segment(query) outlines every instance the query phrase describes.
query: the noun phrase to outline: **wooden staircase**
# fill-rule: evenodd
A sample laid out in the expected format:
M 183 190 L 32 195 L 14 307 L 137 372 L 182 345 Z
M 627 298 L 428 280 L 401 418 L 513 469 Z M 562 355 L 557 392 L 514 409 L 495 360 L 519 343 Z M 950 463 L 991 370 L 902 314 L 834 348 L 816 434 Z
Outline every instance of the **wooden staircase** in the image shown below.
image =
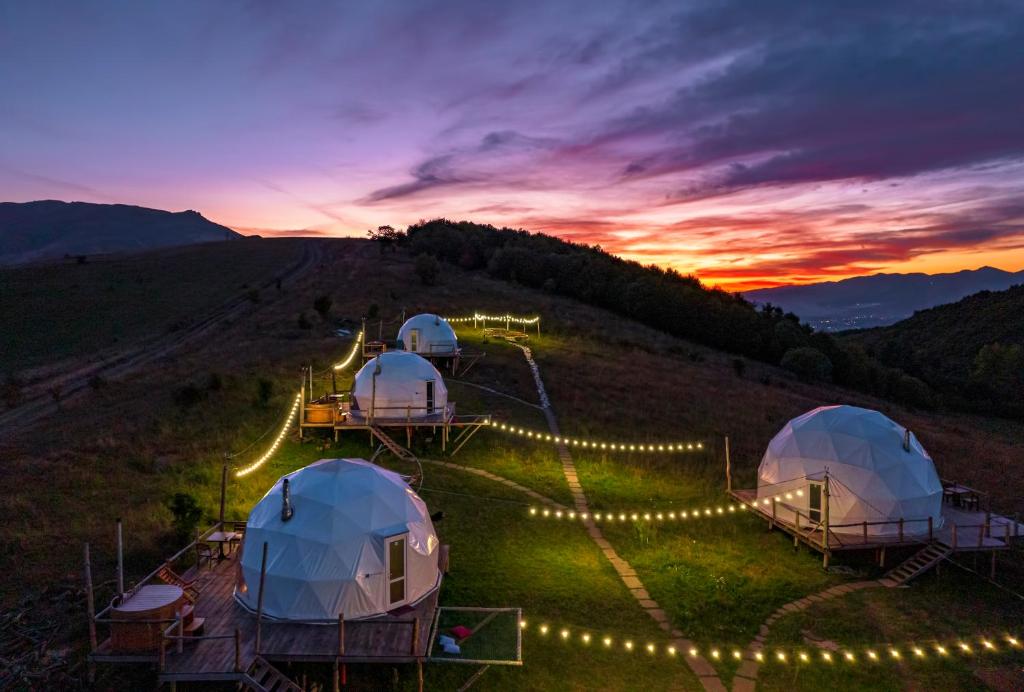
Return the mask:
M 952 553 L 952 548 L 936 543 L 931 543 L 894 568 L 886 574 L 885 578 L 892 582 L 894 586 L 902 585 L 928 571 Z
M 303 689 L 260 656 L 256 656 L 241 679 L 241 688 L 255 692 L 305 692 Z
M 382 428 L 377 425 L 371 425 L 370 429 L 374 435 L 389 451 L 402 461 L 413 463 L 417 463 L 418 459 L 413 453 L 399 444 L 385 432 Z

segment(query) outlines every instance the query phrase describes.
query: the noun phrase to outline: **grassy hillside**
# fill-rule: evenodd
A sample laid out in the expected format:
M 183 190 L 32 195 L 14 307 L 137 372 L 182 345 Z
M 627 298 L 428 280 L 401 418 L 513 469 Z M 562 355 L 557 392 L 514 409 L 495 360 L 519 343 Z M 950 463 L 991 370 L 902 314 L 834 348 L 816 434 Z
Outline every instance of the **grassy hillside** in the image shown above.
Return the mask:
M 91 541 L 101 601 L 111 594 L 114 517 L 125 517 L 129 578 L 142 576 L 175 546 L 167 500 L 181 491 L 196 497 L 206 518 L 216 515 L 220 468 L 226 452 L 239 452 L 229 463 L 247 464 L 263 449 L 258 436 L 275 427 L 298 385 L 300 365 L 322 371 L 348 351 L 350 343 L 333 332 L 371 313 L 381 316 L 384 334 L 397 332 L 400 311 L 460 315 L 479 311 L 542 314 L 542 334 L 530 340 L 563 431 L 617 440 L 700 439 L 708 450 L 692 456 L 625 455 L 573 451 L 581 482 L 594 509 L 690 507 L 723 502 L 721 436 L 729 433 L 738 485 L 751 485 L 764 445 L 787 419 L 819 404 L 850 403 L 876 407 L 911 427 L 935 458 L 941 472 L 991 491 L 998 508 L 1024 510 L 1024 480 L 1015 468 L 1024 453 L 1024 426 L 977 417 L 916 412 L 834 386 L 801 382 L 784 369 L 727 355 L 566 297 L 445 264 L 433 286 L 420 283 L 411 252 L 383 253 L 366 241 L 329 241 L 323 266 L 240 320 L 221 326 L 204 344 L 96 392 L 34 428 L 0 441 L 0 482 L 7 491 L 0 552 L 4 606 L 47 589 L 59 591 L 80 583 L 82 541 Z M 511 488 L 455 469 L 427 466 L 422 494 L 432 510 L 446 512 L 437 528 L 442 540 L 452 546 L 452 572 L 441 595 L 444 605 L 522 606 L 529 622 L 591 629 L 642 642 L 665 641 L 579 525 L 530 519 L 529 498 Z M 631 564 L 674 624 L 703 646 L 745 646 L 768 614 L 788 601 L 854 577 L 822 572 L 819 558 L 801 551 L 754 519 L 653 527 L 627 523 L 609 530 L 606 537 Z M 697 689 L 697 681 L 679 660 L 605 651 L 543 638 L 532 629 L 524 633 L 524 668 L 488 670 L 474 690 Z M 1005 654 L 986 663 L 961 662 L 947 667 L 874 668 L 852 679 L 842 672 L 793 678 L 797 669 L 763 675 L 770 686 L 793 689 L 902 687 L 981 688 L 980 668 L 1011 672 L 1024 661 Z M 482 430 L 453 461 L 490 471 L 565 503 L 571 498 L 553 448 Z M 914 585 L 914 625 L 943 638 L 959 634 L 970 622 L 951 623 L 943 603 L 953 593 L 966 593 L 985 612 L 985 627 L 1016 628 L 1024 614 L 1005 594 L 952 568 Z M 326 437 L 290 438 L 267 466 L 229 487 L 228 517 L 241 519 L 278 476 L 322 457 L 365 456 L 371 452 L 362 434 L 343 438 L 337 447 Z M 465 379 L 528 401 L 537 401 L 530 372 L 519 350 L 466 328 L 458 331 L 466 346 L 488 354 Z M 490 412 L 523 426 L 542 427 L 543 419 L 533 407 L 453 381 L 450 394 L 461 412 Z M 911 636 L 910 624 L 893 620 L 886 593 L 864 592 L 855 617 L 859 630 L 840 633 L 860 641 Z M 78 597 L 36 602 L 33 617 L 60 623 L 64 643 L 82 654 L 85 634 L 84 607 Z M 350 689 L 414 689 L 411 670 L 351 668 Z M 427 689 L 457 689 L 470 673 L 460 666 L 429 665 Z M 101 687 L 145 690 L 149 673 L 102 670 Z M 832 636 L 828 620 L 773 634 L 787 646 L 803 646 L 805 630 Z M 311 309 L 316 297 L 330 296 L 331 309 L 323 319 Z M 417 452 L 435 459 L 441 450 L 421 440 Z M 209 267 L 192 275 L 198 284 L 214 278 Z M 734 664 L 715 664 L 728 683 Z M 320 378 L 314 389 L 329 388 L 330 378 Z
M 247 240 L 187 246 L 142 254 L 94 258 L 83 264 L 73 261 L 0 268 L 0 325 L 0 375 L 19 375 L 23 370 L 70 357 L 90 354 L 145 338 L 169 334 L 232 297 L 253 291 L 275 272 L 297 260 L 300 240 Z M 258 290 L 251 299 L 260 300 Z
M 886 364 L 909 372 L 929 383 L 952 405 L 990 412 L 1007 412 L 1018 417 L 1024 415 L 1024 285 L 997 292 L 983 291 L 954 303 L 920 311 L 909 318 L 888 327 L 849 333 L 844 337 L 848 342 L 857 344 Z

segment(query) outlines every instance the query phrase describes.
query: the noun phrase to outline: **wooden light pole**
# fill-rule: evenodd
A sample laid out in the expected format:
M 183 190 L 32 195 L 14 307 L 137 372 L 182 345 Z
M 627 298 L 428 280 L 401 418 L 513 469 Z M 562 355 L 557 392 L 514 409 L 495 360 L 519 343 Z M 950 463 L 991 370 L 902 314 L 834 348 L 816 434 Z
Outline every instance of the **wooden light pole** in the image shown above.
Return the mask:
M 823 493 L 823 528 L 822 537 L 823 559 L 823 566 L 827 571 L 829 564 L 829 541 L 828 536 L 829 530 L 830 510 L 829 506 L 830 490 L 830 478 L 826 471 L 824 482 Z
M 730 444 L 728 435 L 724 436 L 725 452 L 725 464 L 726 484 L 727 492 L 731 493 L 732 489 L 731 467 L 730 452 Z
M 116 520 L 116 538 L 117 544 L 116 548 L 117 562 L 117 587 L 119 599 L 123 599 L 124 593 L 124 570 L 123 547 L 123 537 L 122 520 L 119 516 Z
M 255 654 L 260 656 L 261 644 L 261 622 L 263 610 L 265 580 L 267 556 L 267 543 L 264 541 L 262 549 L 261 567 L 258 596 L 257 609 L 257 617 L 255 643 Z

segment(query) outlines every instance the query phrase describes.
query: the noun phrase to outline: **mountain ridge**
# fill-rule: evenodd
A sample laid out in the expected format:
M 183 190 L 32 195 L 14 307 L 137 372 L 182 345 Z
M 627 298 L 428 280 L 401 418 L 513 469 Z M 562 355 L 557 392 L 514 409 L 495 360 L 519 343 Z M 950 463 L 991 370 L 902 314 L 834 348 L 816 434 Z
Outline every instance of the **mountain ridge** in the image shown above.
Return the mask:
M 909 317 L 918 311 L 955 302 L 980 291 L 999 291 L 1024 282 L 1024 271 L 1011 272 L 986 265 L 975 269 L 966 269 L 955 272 L 929 274 L 920 272 L 906 273 L 880 273 L 821 283 L 778 287 L 744 292 L 743 297 L 757 304 L 772 304 L 799 315 L 803 321 L 820 330 L 837 331 L 890 325 Z
M 124 204 L 98 204 L 86 202 L 51 200 L 39 200 L 30 202 L 0 202 L 0 265 L 9 265 L 54 259 L 69 255 L 73 256 L 144 250 L 206 242 L 237 239 L 243 236 L 228 227 L 212 222 L 194 210 L 176 212 Z

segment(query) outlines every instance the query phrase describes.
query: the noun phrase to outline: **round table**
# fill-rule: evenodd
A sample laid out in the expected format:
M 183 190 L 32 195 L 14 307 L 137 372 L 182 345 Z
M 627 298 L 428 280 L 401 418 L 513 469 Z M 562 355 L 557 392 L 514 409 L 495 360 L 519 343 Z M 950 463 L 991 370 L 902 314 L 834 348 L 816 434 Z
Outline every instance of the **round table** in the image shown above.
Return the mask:
M 137 592 L 111 610 L 111 619 L 118 621 L 111 625 L 111 642 L 113 650 L 122 651 L 154 651 L 159 646 L 163 631 L 168 628 L 177 615 L 185 606 L 184 592 L 179 586 L 154 584 L 141 587 Z M 140 622 L 164 620 L 168 622 Z

